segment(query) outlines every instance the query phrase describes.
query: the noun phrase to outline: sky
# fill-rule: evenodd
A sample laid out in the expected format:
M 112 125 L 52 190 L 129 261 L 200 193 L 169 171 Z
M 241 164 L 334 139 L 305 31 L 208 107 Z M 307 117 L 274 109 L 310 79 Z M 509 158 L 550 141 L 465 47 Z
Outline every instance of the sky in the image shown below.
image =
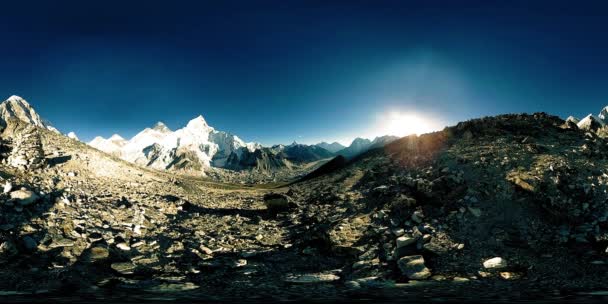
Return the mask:
M 416 126 L 411 123 L 388 123 L 390 117 L 414 118 L 434 130 L 467 119 L 496 114 L 543 111 L 564 117 L 595 113 L 608 104 L 608 5 L 605 1 L 311 1 L 261 1 L 23 1 L 0 4 L 0 96 L 19 95 L 26 99 L 41 115 L 64 133 L 73 131 L 87 141 L 98 135 L 107 137 L 117 132 L 127 139 L 158 121 L 163 121 L 172 129 L 178 129 L 200 114 L 216 129 L 230 132 L 247 141 L 255 141 L 267 145 L 292 142 L 311 143 L 336 140 L 347 143 L 357 136 L 371 137 L 397 129 L 404 134 Z

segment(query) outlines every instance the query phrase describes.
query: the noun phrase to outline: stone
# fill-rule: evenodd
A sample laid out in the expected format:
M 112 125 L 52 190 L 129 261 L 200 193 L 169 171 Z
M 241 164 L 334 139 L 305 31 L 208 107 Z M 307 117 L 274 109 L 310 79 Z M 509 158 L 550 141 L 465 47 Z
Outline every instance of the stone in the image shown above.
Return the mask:
M 61 239 L 53 240 L 53 241 L 49 246 L 50 249 L 65 247 L 72 247 L 75 245 L 74 241 L 68 239 L 62 238 Z
M 131 249 L 131 247 L 127 244 L 123 242 L 119 243 L 117 243 L 116 246 L 118 249 L 125 251 L 130 251 Z
M 109 258 L 110 254 L 108 249 L 106 247 L 100 246 L 94 246 L 90 248 L 84 253 L 84 260 L 90 263 L 93 263 L 103 261 Z
M 270 193 L 265 195 L 264 195 L 263 199 L 266 207 L 268 211 L 273 212 L 282 212 L 288 210 L 290 207 L 289 201 L 287 197 L 285 195 L 277 193 Z
M 36 126 L 29 124 L 22 131 L 14 135 L 14 144 L 11 152 L 7 160 L 8 164 L 13 167 L 23 170 L 34 169 L 41 169 L 46 163 L 44 152 L 40 135 Z
M 0 261 L 5 261 L 17 255 L 18 254 L 18 250 L 16 245 L 11 241 L 7 240 L 0 244 Z
M 425 266 L 424 258 L 420 255 L 414 255 L 412 256 L 407 256 L 403 257 L 398 260 L 398 266 L 401 271 L 408 279 L 413 280 L 421 280 L 429 278 L 431 274 L 430 270 Z
M 500 257 L 494 257 L 483 262 L 483 266 L 487 269 L 499 269 L 506 268 L 507 266 L 507 261 L 503 259 Z
M 10 197 L 18 202 L 20 205 L 25 206 L 30 204 L 33 203 L 39 199 L 39 196 L 34 192 L 30 190 L 24 189 L 20 189 L 9 193 Z
M 481 215 L 482 214 L 480 209 L 479 208 L 469 207 L 468 208 L 469 212 L 474 216 L 476 217 L 480 217 Z
M 201 245 L 200 244 L 199 249 L 202 253 L 209 255 L 212 255 L 213 253 L 213 251 L 209 248 L 203 245 Z
M 339 280 L 341 278 L 335 274 L 327 273 L 320 273 L 316 274 L 310 274 L 296 275 L 288 276 L 284 281 L 291 283 L 304 284 L 327 283 Z
M 12 189 L 13 188 L 12 184 L 8 181 L 7 181 L 4 186 L 4 193 L 9 193 Z
M 517 273 L 511 272 L 500 272 L 500 277 L 505 280 L 516 280 L 521 278 L 521 275 Z
M 134 273 L 137 266 L 130 262 L 120 262 L 118 263 L 112 263 L 111 266 L 112 269 L 120 274 L 125 275 L 129 275 Z
M 422 218 L 423 220 L 424 216 L 421 211 L 416 211 L 412 214 L 411 218 L 413 221 L 419 224 L 422 223 Z
M 414 244 L 415 244 L 417 240 L 414 238 L 406 236 L 401 236 L 396 239 L 396 248 L 400 248 Z

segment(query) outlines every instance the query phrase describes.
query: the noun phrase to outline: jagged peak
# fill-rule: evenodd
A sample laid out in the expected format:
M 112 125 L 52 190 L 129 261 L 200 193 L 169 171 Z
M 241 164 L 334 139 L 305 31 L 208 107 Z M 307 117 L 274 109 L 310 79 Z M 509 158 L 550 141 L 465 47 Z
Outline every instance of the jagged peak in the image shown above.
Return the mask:
M 190 120 L 186 126 L 188 128 L 208 128 L 209 126 L 206 121 L 203 117 L 204 116 L 200 115 Z
M 151 128 L 154 130 L 160 131 L 163 132 L 171 132 L 171 131 L 163 122 L 159 121 Z

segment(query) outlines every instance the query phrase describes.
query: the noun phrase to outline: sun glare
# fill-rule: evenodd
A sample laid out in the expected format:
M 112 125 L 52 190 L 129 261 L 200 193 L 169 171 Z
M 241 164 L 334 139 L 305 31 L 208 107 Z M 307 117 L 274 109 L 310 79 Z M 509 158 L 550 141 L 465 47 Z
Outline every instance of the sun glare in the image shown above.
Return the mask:
M 380 123 L 379 133 L 383 134 L 399 136 L 404 136 L 414 134 L 418 135 L 438 130 L 437 123 L 418 114 L 412 113 L 391 112 L 382 116 Z

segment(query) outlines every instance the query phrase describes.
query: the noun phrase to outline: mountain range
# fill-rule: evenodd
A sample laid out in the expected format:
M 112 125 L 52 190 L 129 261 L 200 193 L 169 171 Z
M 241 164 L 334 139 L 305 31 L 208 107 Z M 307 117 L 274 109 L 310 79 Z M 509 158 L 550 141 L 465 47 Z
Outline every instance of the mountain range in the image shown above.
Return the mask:
M 395 136 L 384 136 L 373 139 L 357 138 L 347 148 L 337 142 L 330 143 L 324 142 L 314 145 L 307 145 L 294 142 L 290 145 L 275 145 L 267 148 L 256 142 L 246 142 L 237 136 L 228 132 L 217 130 L 208 124 L 201 114 L 191 120 L 183 127 L 174 131 L 160 121 L 151 127 L 145 128 L 130 139 L 126 139 L 116 133 L 108 138 L 97 136 L 87 144 L 92 147 L 132 163 L 159 170 L 176 170 L 203 173 L 210 167 L 234 170 L 250 170 L 269 171 L 292 168 L 323 160 L 328 160 L 338 155 L 351 158 L 370 149 L 380 147 L 397 139 Z M 31 124 L 59 133 L 49 122 L 40 117 L 30 104 L 23 98 L 14 95 L 0 104 L 0 124 L 5 124 L 6 119 L 13 117 Z M 70 132 L 65 136 L 78 140 L 76 133 Z

